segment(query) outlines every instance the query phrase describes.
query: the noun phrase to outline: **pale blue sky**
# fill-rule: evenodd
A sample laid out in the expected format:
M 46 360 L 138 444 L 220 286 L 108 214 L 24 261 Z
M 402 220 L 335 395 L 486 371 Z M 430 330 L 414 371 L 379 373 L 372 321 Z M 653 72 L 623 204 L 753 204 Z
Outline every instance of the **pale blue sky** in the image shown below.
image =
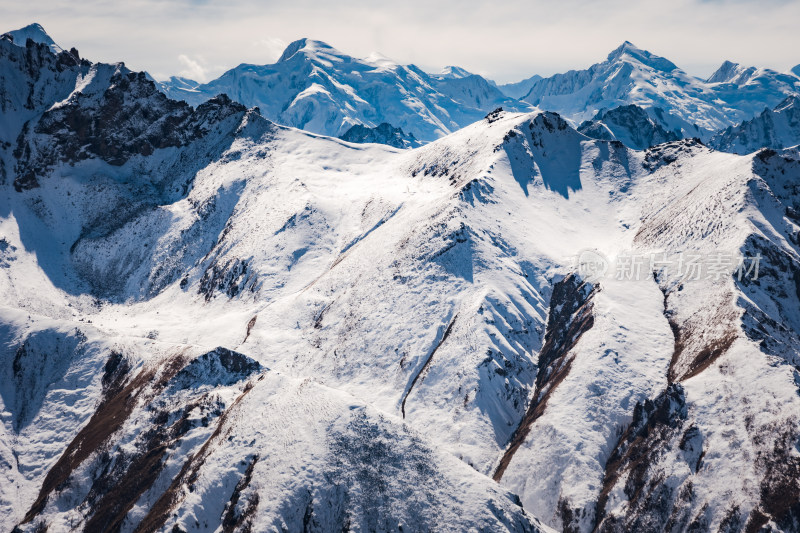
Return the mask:
M 290 2 L 243 0 L 130 0 L 123 2 L 104 0 L 0 0 L 3 32 L 38 21 L 64 47 L 76 46 L 85 57 L 96 61 L 125 61 L 132 69 L 148 71 L 160 79 L 178 73 L 205 81 L 242 62 L 265 64 L 276 60 L 286 43 L 305 36 L 324 41 L 346 53 L 363 58 L 375 50 L 401 63 L 414 63 L 431 71 L 453 63 L 501 82 L 514 81 L 536 73 L 545 75 L 586 67 L 601 60 L 625 39 L 667 58 L 694 75 L 708 76 L 724 59 L 784 71 L 800 62 L 800 1 L 692 0 L 653 2 L 562 0 L 551 2 L 513 0 L 491 3 L 466 0 L 385 2 L 349 0 L 328 3 L 296 0 Z

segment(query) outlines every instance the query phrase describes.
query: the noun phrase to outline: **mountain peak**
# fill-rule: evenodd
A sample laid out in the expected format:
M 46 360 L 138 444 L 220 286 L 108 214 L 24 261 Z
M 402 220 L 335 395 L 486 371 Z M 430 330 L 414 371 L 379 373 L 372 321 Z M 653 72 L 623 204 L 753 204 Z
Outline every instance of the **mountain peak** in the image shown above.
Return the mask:
M 474 74 L 460 67 L 456 66 L 446 66 L 440 71 L 439 76 L 445 78 L 457 79 L 460 78 L 465 78 Z
M 392 59 L 378 52 L 372 52 L 371 54 L 362 60 L 366 62 L 380 67 L 388 68 L 395 67 L 399 65 Z
M 667 72 L 674 70 L 678 67 L 668 60 L 638 47 L 629 41 L 626 40 L 617 48 L 610 53 L 607 58 L 608 62 L 616 62 L 625 59 L 631 59 L 655 69 Z
M 608 60 L 612 61 L 617 59 L 626 53 L 640 55 L 644 52 L 644 53 L 649 53 L 639 48 L 629 41 L 626 40 L 618 47 L 611 52 L 608 56 Z
M 791 69 L 791 72 L 795 75 L 799 77 L 800 77 L 800 64 Z
M 706 81 L 709 83 L 716 83 L 729 81 L 738 74 L 740 70 L 740 64 L 725 60 L 722 64 Z
M 288 60 L 299 53 L 309 57 L 321 55 L 334 56 L 342 56 L 341 52 L 324 42 L 306 38 L 302 38 L 289 44 L 277 62 L 283 62 Z
M 37 43 L 48 45 L 55 54 L 59 53 L 64 50 L 54 42 L 56 41 L 51 38 L 40 24 L 36 23 L 32 23 L 22 28 L 5 33 L 12 37 L 15 44 L 24 47 L 28 38 Z
M 774 108 L 774 112 L 784 112 L 791 109 L 795 109 L 800 108 L 800 98 L 796 95 L 790 95 Z

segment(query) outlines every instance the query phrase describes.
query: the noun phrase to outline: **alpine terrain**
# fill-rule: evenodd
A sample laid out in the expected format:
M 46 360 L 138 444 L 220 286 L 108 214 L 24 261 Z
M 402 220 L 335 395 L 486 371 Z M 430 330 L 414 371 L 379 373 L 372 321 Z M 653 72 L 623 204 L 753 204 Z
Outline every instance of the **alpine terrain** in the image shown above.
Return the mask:
M 362 59 L 351 57 L 320 41 L 302 39 L 290 44 L 275 64 L 269 65 L 242 64 L 209 83 L 201 84 L 182 78 L 174 78 L 160 84 L 160 89 L 169 96 L 196 105 L 222 92 L 249 107 L 257 106 L 264 117 L 279 123 L 330 136 L 340 136 L 357 124 L 373 128 L 385 122 L 423 141 L 431 141 L 478 120 L 489 111 L 501 106 L 513 110 L 531 110 L 533 106 L 506 96 L 496 87 L 481 77 L 453 67 L 439 75 L 429 75 L 414 65 L 404 66 L 378 54 Z
M 772 109 L 789 95 L 800 93 L 800 79 L 795 73 L 781 73 L 768 69 L 752 67 L 748 68 L 726 61 L 708 80 L 701 80 L 687 74 L 670 61 L 640 48 L 627 41 L 608 55 L 607 59 L 584 70 L 566 72 L 536 81 L 522 100 L 544 109 L 558 112 L 576 123 L 591 120 L 600 112 L 624 105 L 634 104 L 645 109 L 657 108 L 661 126 L 668 131 L 678 130 L 685 137 L 699 137 L 706 139 L 716 131 L 749 119 L 767 107 Z
M 533 532 L 800 531 L 800 148 L 772 148 L 721 152 L 657 124 L 646 105 L 615 114 L 573 103 L 566 88 L 593 92 L 603 69 L 620 68 L 620 88 L 637 71 L 687 82 L 658 105 L 667 114 L 693 101 L 692 121 L 709 130 L 741 121 L 733 103 L 707 105 L 715 83 L 690 81 L 667 61 L 625 46 L 607 64 L 565 78 L 536 80 L 523 111 L 497 109 L 496 87 L 467 73 L 433 75 L 382 60 L 354 60 L 314 40 L 294 42 L 276 65 L 236 67 L 211 84 L 165 87 L 121 64 L 95 63 L 52 44 L 38 25 L 0 37 L 0 525 L 13 532 L 498 531 Z M 429 143 L 415 148 L 375 144 L 369 135 L 401 136 L 397 129 Z M 564 109 L 614 134 L 585 136 L 559 113 Z M 640 121 L 653 135 L 633 142 L 613 128 L 630 120 Z M 375 91 L 350 91 L 355 78 L 374 81 Z M 365 128 L 352 141 L 335 138 L 359 123 Z M 378 80 L 386 77 L 406 93 L 400 100 Z M 283 100 L 255 90 L 270 83 Z

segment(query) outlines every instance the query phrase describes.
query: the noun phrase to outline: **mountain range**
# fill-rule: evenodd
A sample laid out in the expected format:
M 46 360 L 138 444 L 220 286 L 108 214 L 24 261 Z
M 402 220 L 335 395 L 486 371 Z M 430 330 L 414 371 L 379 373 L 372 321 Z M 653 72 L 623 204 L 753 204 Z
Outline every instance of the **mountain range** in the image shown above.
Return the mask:
M 449 66 L 436 73 L 427 73 L 413 65 L 401 65 L 377 53 L 363 59 L 351 57 L 320 41 L 302 39 L 290 44 L 276 63 L 268 65 L 241 64 L 206 84 L 177 76 L 156 85 L 171 98 L 196 106 L 222 93 L 248 107 L 258 107 L 263 116 L 275 122 L 324 135 L 343 137 L 354 125 L 374 129 L 384 123 L 404 131 L 412 147 L 415 141 L 429 142 L 476 121 L 499 106 L 508 111 L 528 111 L 539 108 L 557 112 L 576 127 L 611 112 L 619 118 L 631 112 L 633 105 L 645 110 L 650 120 L 643 122 L 640 116 L 626 118 L 612 129 L 601 127 L 605 139 L 615 131 L 632 148 L 643 149 L 669 138 L 699 138 L 707 143 L 727 128 L 736 127 L 767 109 L 777 108 L 788 96 L 800 94 L 800 78 L 795 69 L 786 73 L 726 61 L 706 80 L 691 77 L 667 59 L 638 48 L 627 41 L 609 54 L 606 60 L 591 67 L 543 78 L 536 75 L 516 83 L 500 85 L 457 66 Z M 22 43 L 28 38 L 51 47 L 56 54 L 62 50 L 37 23 L 8 34 Z M 800 138 L 785 131 L 779 148 L 800 144 Z M 650 122 L 667 134 L 652 132 Z M 773 147 L 775 139 L 759 139 Z M 381 136 L 360 134 L 378 141 Z
M 796 531 L 800 528 L 800 155 L 798 147 L 728 153 L 711 148 L 698 139 L 663 139 L 677 133 L 658 122 L 680 107 L 672 94 L 657 111 L 646 102 L 591 112 L 585 134 L 553 110 L 494 110 L 448 134 L 420 107 L 429 142 L 414 149 L 348 141 L 274 122 L 269 109 L 224 92 L 192 105 L 146 75 L 119 64 L 95 63 L 30 35 L 10 33 L 0 38 L 0 520 L 15 532 L 68 531 L 527 531 L 531 532 Z M 252 89 L 260 78 L 299 92 L 291 99 L 334 120 L 355 127 L 340 111 L 358 100 L 324 70 L 415 81 L 418 101 L 455 102 L 483 83 L 455 69 L 436 75 L 344 57 L 317 42 L 298 41 L 275 66 L 238 70 Z M 793 125 L 794 102 L 786 97 L 752 120 Z M 619 61 L 672 72 L 662 60 L 626 49 Z M 625 139 L 655 145 L 636 150 L 619 139 L 630 125 L 654 136 Z M 401 124 L 363 127 L 392 138 Z M 202 92 L 185 79 L 183 92 Z M 538 80 L 525 98 L 543 89 Z
M 384 121 L 424 141 L 431 141 L 477 120 L 496 107 L 518 110 L 532 109 L 530 105 L 508 98 L 496 87 L 478 75 L 430 75 L 413 65 L 404 66 L 378 55 L 363 59 L 351 57 L 320 41 L 302 39 L 290 44 L 275 64 L 267 65 L 240 64 L 209 83 L 201 84 L 181 78 L 174 78 L 159 85 L 168 96 L 196 105 L 222 92 L 248 106 L 257 106 L 264 116 L 279 123 L 330 136 L 340 136 L 356 124 L 374 128 Z
M 627 41 L 609 54 L 606 61 L 593 65 L 586 70 L 573 71 L 538 80 L 522 99 L 541 108 L 557 112 L 577 122 L 592 119 L 598 112 L 623 105 L 634 104 L 644 108 L 659 108 L 666 112 L 665 124 L 668 130 L 678 129 L 690 137 L 694 132 L 689 128 L 696 127 L 706 135 L 751 118 L 766 107 L 773 108 L 789 95 L 800 93 L 800 79 L 794 73 L 781 73 L 768 69 L 745 68 L 727 61 L 707 80 L 701 80 L 687 74 L 667 59 L 638 48 Z
M 681 138 L 700 138 L 707 142 L 719 131 L 751 119 L 765 108 L 774 108 L 790 95 L 800 94 L 800 78 L 795 74 L 739 65 L 726 60 L 706 81 L 690 76 L 669 61 L 626 42 L 608 55 L 607 60 L 580 71 L 571 71 L 545 78 L 534 76 L 518 83 L 499 85 L 458 67 L 447 67 L 437 74 L 428 74 L 413 65 L 403 66 L 378 55 L 362 60 L 348 56 L 319 41 L 302 40 L 291 44 L 275 65 L 240 65 L 207 84 L 202 84 L 182 78 L 173 78 L 159 85 L 168 96 L 196 105 L 217 94 L 224 93 L 248 106 L 258 106 L 265 116 L 276 122 L 327 135 L 340 136 L 356 123 L 373 128 L 383 121 L 428 142 L 473 122 L 498 106 L 510 111 L 524 111 L 539 108 L 557 112 L 576 125 L 618 108 L 634 105 L 645 110 L 662 129 Z M 647 138 L 648 132 L 627 132 L 620 139 Z M 784 147 L 800 143 L 799 137 Z M 635 148 L 650 147 L 637 144 Z
M 710 145 L 719 150 L 742 154 L 752 153 L 762 148 L 779 149 L 789 146 L 796 146 L 800 141 L 800 96 L 791 95 L 773 109 L 766 109 L 755 117 L 736 126 L 731 126 L 718 133 L 710 140 Z

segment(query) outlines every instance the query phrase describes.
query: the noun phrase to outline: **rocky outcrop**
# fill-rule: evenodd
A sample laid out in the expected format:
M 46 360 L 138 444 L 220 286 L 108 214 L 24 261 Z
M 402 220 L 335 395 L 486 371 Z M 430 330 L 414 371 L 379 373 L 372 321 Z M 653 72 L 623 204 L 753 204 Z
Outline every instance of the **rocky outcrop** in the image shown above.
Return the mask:
M 652 467 L 673 438 L 681 432 L 688 415 L 684 390 L 680 384 L 673 384 L 657 398 L 636 404 L 633 414 L 633 420 L 623 434 L 607 462 L 605 476 L 598 503 L 596 531 L 607 532 L 676 530 L 685 530 L 691 526 L 684 517 L 676 522 L 673 511 L 674 501 L 678 495 Z M 702 459 L 702 439 L 696 429 L 689 428 L 683 435 L 680 448 L 693 470 L 697 470 Z M 624 517 L 606 515 L 609 493 L 620 485 L 629 503 Z M 705 529 L 702 524 L 692 522 L 694 528 Z
M 611 140 L 619 140 L 628 147 L 638 150 L 642 150 L 658 144 L 681 139 L 682 135 L 678 132 L 668 130 L 650 116 L 646 110 L 636 105 L 627 105 L 600 112 L 592 120 L 583 122 L 577 129 L 583 134 L 596 139 Z
M 568 374 L 572 361 L 570 353 L 585 332 L 592 328 L 594 323 L 592 298 L 598 289 L 595 285 L 583 281 L 576 274 L 571 274 L 555 284 L 551 298 L 544 344 L 539 354 L 538 367 L 535 390 L 526 412 L 499 462 L 492 477 L 497 481 L 501 480 L 515 453 L 527 438 L 533 424 L 544 412 L 549 398 Z
M 143 72 L 135 73 L 118 68 L 109 78 L 107 85 L 96 92 L 76 92 L 64 103 L 45 112 L 33 126 L 28 126 L 17 139 L 17 157 L 15 187 L 19 191 L 32 188 L 58 163 L 74 164 L 85 159 L 96 158 L 114 166 L 121 166 L 135 156 L 149 156 L 159 149 L 184 146 L 207 135 L 215 125 L 232 116 L 243 118 L 246 109 L 223 95 L 201 104 L 196 110 L 184 102 L 170 100 L 156 89 L 155 85 Z
M 412 148 L 420 145 L 419 141 L 414 138 L 413 134 L 405 134 L 401 128 L 396 128 L 387 123 L 382 123 L 373 128 L 359 124 L 352 127 L 343 134 L 339 138 L 348 142 L 357 143 L 375 143 L 384 144 L 398 148 Z

